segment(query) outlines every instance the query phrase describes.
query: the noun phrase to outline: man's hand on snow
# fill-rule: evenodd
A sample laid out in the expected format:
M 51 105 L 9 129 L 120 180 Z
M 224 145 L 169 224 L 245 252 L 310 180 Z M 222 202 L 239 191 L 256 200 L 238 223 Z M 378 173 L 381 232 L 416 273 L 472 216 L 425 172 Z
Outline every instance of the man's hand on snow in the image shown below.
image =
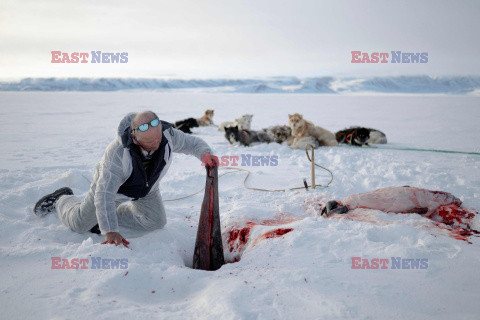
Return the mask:
M 208 167 L 218 166 L 219 164 L 219 160 L 217 156 L 206 153 L 202 155 L 202 166 L 210 166 Z
M 120 233 L 116 232 L 107 232 L 106 235 L 106 241 L 101 244 L 114 244 L 117 246 L 121 244 L 128 248 L 128 244 L 130 244 L 129 242 L 120 235 Z

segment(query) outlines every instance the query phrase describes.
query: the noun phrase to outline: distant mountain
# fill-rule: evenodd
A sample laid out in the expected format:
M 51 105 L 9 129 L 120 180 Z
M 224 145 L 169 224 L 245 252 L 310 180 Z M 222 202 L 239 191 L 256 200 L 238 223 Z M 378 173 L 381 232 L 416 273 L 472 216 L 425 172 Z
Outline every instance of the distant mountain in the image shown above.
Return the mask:
M 107 91 L 130 90 L 134 89 L 167 91 L 176 90 L 202 92 L 228 92 L 251 93 L 355 93 L 369 92 L 386 93 L 438 93 L 461 94 L 480 92 L 480 76 L 468 76 L 434 77 L 424 75 L 422 76 L 369 77 L 349 77 L 341 78 L 327 77 L 307 78 L 301 79 L 294 77 L 280 77 L 260 79 L 160 79 L 138 78 L 26 78 L 19 81 L 6 81 L 0 82 L 0 91 Z

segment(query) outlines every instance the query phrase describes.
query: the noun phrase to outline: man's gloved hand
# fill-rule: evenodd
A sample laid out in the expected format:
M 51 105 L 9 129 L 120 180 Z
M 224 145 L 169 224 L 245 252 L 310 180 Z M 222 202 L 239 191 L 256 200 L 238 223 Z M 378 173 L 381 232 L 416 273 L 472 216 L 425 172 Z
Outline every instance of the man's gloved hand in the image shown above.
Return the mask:
M 116 232 L 107 232 L 106 235 L 106 241 L 101 244 L 114 244 L 117 246 L 121 244 L 128 248 L 128 244 L 130 244 L 127 240 L 122 237 L 120 233 Z
M 217 156 L 206 153 L 202 155 L 202 166 L 211 166 L 209 167 L 218 166 L 219 164 L 219 160 Z

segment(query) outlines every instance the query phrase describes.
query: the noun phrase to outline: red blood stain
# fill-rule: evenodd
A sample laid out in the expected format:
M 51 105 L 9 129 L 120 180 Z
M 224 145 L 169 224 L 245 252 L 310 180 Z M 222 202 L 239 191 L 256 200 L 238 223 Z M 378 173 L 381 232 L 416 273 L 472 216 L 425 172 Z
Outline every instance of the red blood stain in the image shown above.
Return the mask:
M 248 225 L 253 223 L 247 223 L 247 227 L 241 228 L 240 229 L 232 228 L 231 230 L 227 231 L 228 234 L 227 243 L 230 252 L 234 251 L 235 250 L 241 251 L 248 241 L 248 237 L 251 229 L 254 225 Z
M 285 235 L 285 234 L 290 232 L 293 231 L 293 228 L 279 228 L 281 229 L 276 229 L 272 231 L 266 232 L 268 233 L 263 234 L 258 238 L 255 240 L 261 240 L 278 237 Z
M 294 217 L 281 214 L 275 218 L 258 221 L 247 221 L 243 227 L 235 225 L 230 228 L 226 231 L 227 243 L 230 252 L 236 251 L 240 254 L 248 242 L 252 227 L 259 225 L 266 226 L 274 226 L 286 224 L 296 221 L 301 219 Z M 263 234 L 253 242 L 252 246 L 254 246 L 263 240 L 282 236 L 287 233 L 293 230 L 292 228 L 279 228 Z M 236 256 L 232 262 L 237 262 L 240 260 L 240 256 Z
M 476 215 L 470 212 L 465 209 L 455 205 L 445 205 L 439 207 L 436 211 L 430 218 L 434 220 L 437 216 L 441 218 L 441 222 L 447 225 L 457 225 L 463 228 L 469 228 L 469 221 Z
M 323 209 L 325 203 L 321 200 L 316 198 L 305 198 L 303 202 L 305 209 L 306 212 L 313 215 L 317 215 L 317 212 L 322 210 L 322 207 Z
M 291 223 L 302 219 L 300 218 L 299 218 L 291 216 L 284 214 L 280 214 L 275 217 L 271 219 L 268 219 L 262 220 L 258 222 L 251 222 L 249 223 L 254 223 L 260 225 L 273 226 Z
M 261 235 L 260 237 L 256 238 L 252 245 L 252 247 L 256 245 L 261 241 L 267 239 L 278 237 L 280 237 L 294 230 L 292 229 L 294 228 L 280 228 L 268 232 Z
M 466 230 L 461 228 L 453 229 L 451 227 L 444 224 L 443 223 L 435 222 L 435 227 L 426 227 L 427 229 L 431 229 L 435 228 L 440 229 L 446 231 L 446 235 L 452 238 L 459 240 L 465 241 L 470 244 L 472 244 L 473 243 L 469 241 L 472 235 L 480 236 L 480 232 L 470 229 Z
M 473 235 L 479 235 L 480 233 L 479 231 L 471 229 L 470 222 L 475 216 L 475 213 L 469 211 L 455 204 L 440 206 L 429 218 L 434 221 L 437 227 L 443 230 L 447 231 L 449 236 L 455 239 L 465 241 L 471 244 L 469 237 Z

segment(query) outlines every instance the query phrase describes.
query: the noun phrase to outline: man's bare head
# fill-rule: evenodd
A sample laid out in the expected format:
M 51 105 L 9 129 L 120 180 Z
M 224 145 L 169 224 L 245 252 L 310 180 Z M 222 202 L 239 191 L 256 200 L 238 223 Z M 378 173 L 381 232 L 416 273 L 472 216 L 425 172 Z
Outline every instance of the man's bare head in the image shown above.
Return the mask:
M 130 128 L 133 130 L 132 137 L 136 144 L 140 145 L 145 151 L 156 151 L 159 147 L 160 143 L 162 139 L 162 130 L 161 121 L 157 127 L 152 127 L 150 123 L 153 120 L 158 119 L 158 116 L 154 112 L 150 111 L 142 111 L 144 112 L 137 113 L 132 120 Z M 148 130 L 143 132 L 137 129 L 141 124 L 148 124 Z

